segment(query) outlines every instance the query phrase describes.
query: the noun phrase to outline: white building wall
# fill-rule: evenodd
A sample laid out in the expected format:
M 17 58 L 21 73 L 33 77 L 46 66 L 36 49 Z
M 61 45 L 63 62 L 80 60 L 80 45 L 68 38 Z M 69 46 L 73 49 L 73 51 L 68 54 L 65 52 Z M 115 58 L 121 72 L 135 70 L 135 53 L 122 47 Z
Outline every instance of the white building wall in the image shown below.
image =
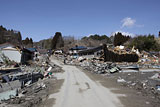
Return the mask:
M 21 53 L 17 50 L 2 50 L 2 53 L 4 53 L 4 55 L 8 57 L 11 61 L 16 61 L 14 62 L 20 63 L 21 61 Z

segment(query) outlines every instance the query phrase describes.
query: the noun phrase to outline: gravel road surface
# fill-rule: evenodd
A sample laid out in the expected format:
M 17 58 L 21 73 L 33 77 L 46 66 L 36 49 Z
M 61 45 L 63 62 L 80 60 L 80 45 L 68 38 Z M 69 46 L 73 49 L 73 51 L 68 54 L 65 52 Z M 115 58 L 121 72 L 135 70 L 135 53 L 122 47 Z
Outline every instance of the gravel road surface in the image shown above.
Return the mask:
M 58 78 L 56 79 L 64 79 L 64 82 L 61 88 L 58 93 L 51 94 L 49 97 L 49 99 L 56 99 L 55 104 L 52 106 L 55 107 L 123 107 L 123 106 L 118 97 L 122 96 L 126 96 L 124 95 L 112 93 L 110 89 L 103 86 L 97 81 L 95 81 L 91 79 L 83 72 L 78 68 L 74 66 L 69 65 L 65 65 L 60 62 L 59 61 L 54 59 L 54 60 L 51 61 L 62 67 L 62 69 L 66 72 L 56 74 L 54 75 Z

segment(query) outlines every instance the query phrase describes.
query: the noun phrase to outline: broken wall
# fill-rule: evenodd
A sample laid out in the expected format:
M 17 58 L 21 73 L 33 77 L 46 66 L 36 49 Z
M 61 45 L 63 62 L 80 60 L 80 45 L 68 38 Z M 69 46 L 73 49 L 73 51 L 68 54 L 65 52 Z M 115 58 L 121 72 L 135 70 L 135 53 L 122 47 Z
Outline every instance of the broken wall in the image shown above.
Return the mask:
M 138 62 L 139 58 L 140 57 L 136 54 L 135 53 L 131 54 L 118 54 L 108 50 L 107 46 L 105 45 L 103 45 L 104 53 L 104 61 L 107 62 L 105 61 L 118 62 Z

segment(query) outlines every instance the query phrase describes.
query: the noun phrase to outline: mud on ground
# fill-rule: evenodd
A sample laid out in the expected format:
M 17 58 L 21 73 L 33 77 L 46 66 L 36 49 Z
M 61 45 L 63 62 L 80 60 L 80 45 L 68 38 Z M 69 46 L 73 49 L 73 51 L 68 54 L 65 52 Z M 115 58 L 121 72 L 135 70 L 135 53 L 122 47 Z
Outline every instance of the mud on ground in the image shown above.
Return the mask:
M 47 79 L 47 78 L 43 80 L 42 80 L 43 82 L 46 86 L 46 88 L 38 90 L 36 93 L 35 88 L 37 84 L 38 83 L 36 83 L 29 87 L 25 88 L 24 93 L 21 97 L 18 97 L 4 101 L 0 106 L 1 107 L 53 107 L 51 106 L 55 103 L 55 99 L 48 99 L 49 95 L 55 93 L 57 93 L 62 85 L 62 83 L 65 81 L 62 79 L 58 79 L 58 80 L 55 78 L 51 78 Z
M 50 85 L 48 90 L 48 94 L 47 98 L 45 98 L 41 104 L 40 103 L 39 107 L 52 107 L 55 102 L 55 99 L 53 98 L 48 99 L 50 98 L 48 98 L 50 94 L 56 93 L 60 91 L 59 90 L 61 87 L 64 81 L 63 79 L 57 79 L 59 80 L 55 79 L 57 80 L 50 81 Z
M 87 74 L 92 80 L 99 82 L 104 86 L 111 89 L 111 91 L 117 94 L 124 95 L 123 97 L 119 97 L 122 103 L 127 107 L 159 107 L 160 105 L 160 99 L 156 97 L 154 91 L 153 93 L 150 91 L 148 87 L 154 87 L 158 84 L 160 85 L 160 82 L 155 80 L 150 79 L 148 78 L 152 76 L 156 73 L 155 72 L 143 73 L 142 74 L 136 73 L 118 73 L 102 75 L 98 74 L 92 73 L 89 71 L 85 70 L 81 67 L 78 68 L 81 68 L 83 72 Z M 116 79 L 122 78 L 127 82 L 118 83 Z M 142 89 L 144 88 L 141 83 L 143 81 L 147 85 L 148 90 L 146 89 Z M 132 86 L 132 83 L 136 83 L 135 86 Z M 158 95 L 160 96 L 159 93 Z M 140 83 L 138 83 L 139 81 Z

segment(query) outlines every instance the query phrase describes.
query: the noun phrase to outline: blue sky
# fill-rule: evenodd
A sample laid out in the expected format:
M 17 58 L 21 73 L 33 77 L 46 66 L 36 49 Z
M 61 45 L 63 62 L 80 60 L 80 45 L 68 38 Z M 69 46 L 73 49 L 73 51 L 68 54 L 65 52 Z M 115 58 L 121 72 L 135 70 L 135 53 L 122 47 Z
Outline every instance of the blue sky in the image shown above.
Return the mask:
M 27 37 L 32 37 L 35 42 L 39 40 L 48 38 L 52 36 L 57 32 L 62 32 L 62 35 L 66 36 L 70 35 L 78 38 L 92 34 L 105 34 L 109 37 L 113 32 L 120 31 L 125 32 L 133 34 L 153 34 L 158 35 L 160 28 L 160 0 L 0 0 L 0 25 L 2 25 L 8 29 L 13 29 L 18 30 L 22 33 L 23 39 Z

